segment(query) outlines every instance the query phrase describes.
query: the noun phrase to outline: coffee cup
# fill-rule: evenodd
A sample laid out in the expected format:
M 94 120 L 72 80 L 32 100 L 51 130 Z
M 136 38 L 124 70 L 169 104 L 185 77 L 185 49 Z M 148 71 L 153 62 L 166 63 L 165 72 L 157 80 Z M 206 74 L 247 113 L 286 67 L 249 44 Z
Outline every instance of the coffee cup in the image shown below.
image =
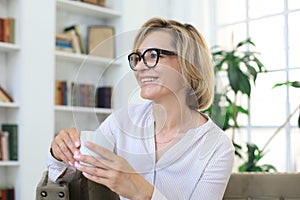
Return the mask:
M 80 138 L 81 142 L 80 153 L 84 155 L 89 155 L 93 156 L 98 157 L 100 158 L 101 156 L 95 152 L 89 149 L 85 146 L 85 142 L 90 142 L 95 143 L 98 145 L 102 146 L 107 149 L 111 151 L 113 151 L 114 147 L 114 140 L 113 136 L 109 135 L 105 135 L 100 131 L 86 131 L 86 130 L 80 132 Z M 84 164 L 86 164 L 85 162 Z

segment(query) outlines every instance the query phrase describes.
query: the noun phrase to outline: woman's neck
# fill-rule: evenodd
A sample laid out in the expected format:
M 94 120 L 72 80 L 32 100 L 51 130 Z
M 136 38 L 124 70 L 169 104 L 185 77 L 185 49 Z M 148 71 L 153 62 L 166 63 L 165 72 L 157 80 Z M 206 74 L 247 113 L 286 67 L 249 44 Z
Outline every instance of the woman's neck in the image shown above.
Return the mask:
M 181 132 L 181 133 L 186 131 L 189 129 L 197 127 L 199 124 L 199 114 L 188 107 L 185 102 L 182 101 L 182 102 L 174 100 L 173 101 L 163 102 L 154 102 L 153 108 L 153 112 L 155 123 L 155 128 L 156 132 L 164 131 L 177 130 L 176 132 Z

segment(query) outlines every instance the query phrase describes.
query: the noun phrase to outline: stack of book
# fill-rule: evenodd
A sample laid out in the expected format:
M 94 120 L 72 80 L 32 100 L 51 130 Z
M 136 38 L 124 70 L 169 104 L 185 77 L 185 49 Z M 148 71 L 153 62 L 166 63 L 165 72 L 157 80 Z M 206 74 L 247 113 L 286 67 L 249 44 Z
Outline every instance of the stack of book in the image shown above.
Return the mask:
M 0 42 L 13 43 L 15 43 L 15 19 L 13 18 L 0 18 Z
M 78 25 L 73 25 L 65 28 L 63 33 L 57 33 L 56 36 L 56 50 L 61 51 L 71 52 L 79 54 L 86 54 L 86 49 L 85 42 L 81 33 L 80 29 Z
M 2 129 L 0 132 L 0 160 L 5 161 L 9 161 L 7 160 L 13 161 L 17 161 L 18 159 L 18 128 L 17 124 L 2 124 Z
M 95 86 L 90 84 L 85 84 L 75 83 L 70 81 L 56 80 L 55 85 L 55 104 L 58 105 L 72 106 L 91 107 L 95 107 Z
M 14 188 L 12 187 L 8 187 L 4 188 L 0 188 L 0 200 L 15 200 Z

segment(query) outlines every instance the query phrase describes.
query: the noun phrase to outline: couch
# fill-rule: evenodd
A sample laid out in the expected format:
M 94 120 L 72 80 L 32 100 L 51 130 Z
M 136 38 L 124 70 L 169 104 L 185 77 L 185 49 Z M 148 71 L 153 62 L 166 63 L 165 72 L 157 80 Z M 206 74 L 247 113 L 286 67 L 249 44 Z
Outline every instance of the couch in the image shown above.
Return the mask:
M 224 194 L 223 200 L 300 200 L 300 173 L 232 173 Z M 36 200 L 51 200 L 55 199 L 64 200 L 92 200 L 97 199 L 114 200 L 118 200 L 119 196 L 108 188 L 102 185 L 97 184 L 84 178 L 69 184 L 65 183 L 55 184 L 48 179 L 48 173 L 46 170 L 37 186 L 36 193 Z
M 241 173 L 235 173 L 231 174 L 223 199 L 226 200 L 300 200 L 300 173 L 252 173 L 245 172 Z

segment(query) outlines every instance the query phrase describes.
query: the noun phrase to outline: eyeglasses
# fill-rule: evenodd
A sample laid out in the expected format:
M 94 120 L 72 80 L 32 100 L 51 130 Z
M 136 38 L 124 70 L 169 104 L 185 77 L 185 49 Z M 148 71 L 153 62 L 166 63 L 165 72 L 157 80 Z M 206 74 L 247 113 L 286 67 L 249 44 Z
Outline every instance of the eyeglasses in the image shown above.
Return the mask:
M 135 71 L 136 69 L 137 64 L 143 59 L 144 64 L 149 68 L 152 68 L 156 66 L 159 60 L 160 54 L 169 55 L 177 55 L 176 53 L 171 51 L 155 48 L 150 48 L 146 50 L 145 50 L 143 54 L 142 54 L 139 52 L 134 52 L 128 55 L 128 59 L 129 63 L 131 69 Z

